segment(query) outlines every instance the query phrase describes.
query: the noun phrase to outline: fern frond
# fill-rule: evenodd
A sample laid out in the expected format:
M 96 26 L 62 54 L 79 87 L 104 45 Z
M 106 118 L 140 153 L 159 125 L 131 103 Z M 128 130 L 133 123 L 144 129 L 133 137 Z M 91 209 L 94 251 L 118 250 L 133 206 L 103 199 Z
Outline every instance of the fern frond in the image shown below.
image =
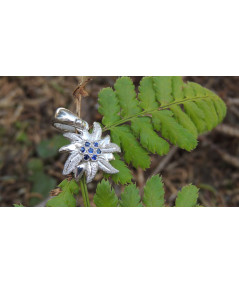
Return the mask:
M 115 159 L 110 162 L 112 166 L 118 170 L 119 172 L 116 174 L 111 175 L 107 174 L 104 174 L 105 177 L 108 178 L 111 176 L 112 180 L 117 184 L 126 184 L 131 183 L 131 181 L 133 177 L 130 170 L 122 160 L 121 160 L 119 155 L 114 153 Z
M 144 192 L 143 201 L 144 205 L 148 207 L 163 207 L 164 205 L 164 191 L 162 179 L 160 176 L 156 175 L 157 176 L 154 176 L 148 180 L 144 188 Z
M 142 203 L 139 201 L 141 200 L 140 196 L 139 191 L 135 184 L 129 184 L 131 185 L 126 186 L 124 191 L 121 195 L 121 199 L 120 204 L 121 207 L 142 207 Z
M 115 193 L 114 189 L 112 189 L 110 184 L 108 181 L 104 180 L 102 180 L 100 184 L 99 182 L 97 185 L 96 193 L 94 196 L 94 202 L 97 207 L 117 207 L 118 203 L 118 199 Z
M 193 150 L 197 145 L 197 136 L 203 132 L 211 130 L 222 121 L 226 113 L 226 107 L 223 101 L 215 94 L 209 90 L 195 83 L 184 83 L 181 77 L 144 77 L 140 83 L 138 96 L 137 96 L 133 83 L 129 77 L 122 77 L 117 80 L 114 87 L 115 91 L 108 88 L 102 90 L 99 94 L 99 110 L 103 117 L 104 131 L 110 130 L 113 141 L 123 148 L 125 162 L 130 163 L 135 167 L 148 168 L 150 165 L 149 153 L 155 153 L 162 155 L 166 154 L 169 150 L 169 142 L 189 151 Z M 125 123 L 130 123 L 130 125 L 121 125 Z
M 113 128 L 111 131 L 112 141 L 122 147 L 124 151 L 124 157 L 126 162 L 130 164 L 130 161 L 135 168 L 141 167 L 143 169 L 149 168 L 150 164 L 150 158 L 146 150 L 142 148 L 137 140 L 133 134 L 129 126 L 127 125 L 124 125 Z
M 177 206 L 175 207 L 194 207 L 197 205 L 198 193 L 199 189 L 195 186 L 193 185 L 189 185 L 184 187 L 183 187 L 181 191 L 178 193 L 175 205 Z

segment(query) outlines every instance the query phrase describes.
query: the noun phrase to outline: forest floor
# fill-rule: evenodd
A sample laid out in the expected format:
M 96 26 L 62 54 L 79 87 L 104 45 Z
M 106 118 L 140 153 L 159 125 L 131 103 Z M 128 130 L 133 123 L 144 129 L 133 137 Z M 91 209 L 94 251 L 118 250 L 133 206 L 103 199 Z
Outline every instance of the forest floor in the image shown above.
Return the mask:
M 79 77 L 0 77 L 0 206 L 10 206 L 21 203 L 25 206 L 39 206 L 49 195 L 49 191 L 54 188 L 65 178 L 61 175 L 66 155 L 58 154 L 58 148 L 66 142 L 59 133 L 50 125 L 55 111 L 60 106 L 76 111 L 72 94 L 79 81 Z M 166 206 L 173 206 L 177 192 L 181 187 L 189 183 L 193 183 L 200 188 L 199 202 L 204 206 L 239 206 L 239 102 L 239 77 L 184 77 L 184 81 L 194 81 L 216 92 L 226 103 L 228 107 L 228 112 L 224 122 L 211 132 L 200 136 L 198 147 L 190 153 L 173 147 L 167 156 L 160 157 L 152 154 L 151 168 L 145 171 L 132 169 L 135 181 L 141 190 L 148 177 L 154 173 L 162 174 L 166 189 Z M 101 121 L 101 116 L 98 112 L 97 95 L 101 88 L 110 86 L 112 87 L 117 77 L 94 77 L 85 88 L 90 95 L 82 100 L 82 118 L 91 124 L 95 121 Z M 94 182 L 88 185 L 91 203 L 97 182 L 102 179 L 102 174 L 98 173 Z M 141 78 L 132 76 L 133 80 L 137 87 Z M 124 187 L 116 186 L 118 195 Z M 78 205 L 82 206 L 82 199 L 78 198 Z

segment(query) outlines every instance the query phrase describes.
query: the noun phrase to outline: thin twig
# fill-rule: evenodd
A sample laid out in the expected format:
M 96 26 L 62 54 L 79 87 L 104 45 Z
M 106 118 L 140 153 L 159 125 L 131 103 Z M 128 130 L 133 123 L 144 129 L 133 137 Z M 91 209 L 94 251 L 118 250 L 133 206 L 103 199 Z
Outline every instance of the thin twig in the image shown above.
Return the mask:
M 82 97 L 84 97 L 88 96 L 88 92 L 85 89 L 86 84 L 91 80 L 91 79 L 84 76 L 81 76 L 79 80 L 80 80 L 79 84 L 78 85 L 75 90 L 74 89 L 73 95 L 76 105 L 76 112 L 79 118 L 80 116 L 81 118 L 81 109 Z
M 156 167 L 151 176 L 155 175 L 161 172 L 169 162 L 175 154 L 177 152 L 178 148 L 175 146 L 173 146 L 167 155 L 167 156 L 164 157 L 157 167 Z

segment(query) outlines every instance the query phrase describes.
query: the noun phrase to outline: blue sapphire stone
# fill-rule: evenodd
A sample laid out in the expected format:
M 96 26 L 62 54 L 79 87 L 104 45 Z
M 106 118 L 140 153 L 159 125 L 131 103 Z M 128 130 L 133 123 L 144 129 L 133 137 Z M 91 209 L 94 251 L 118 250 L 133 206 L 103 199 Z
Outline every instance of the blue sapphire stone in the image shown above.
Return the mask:
M 90 158 L 95 161 L 97 159 L 97 155 L 94 155 Z
M 80 150 L 82 153 L 85 152 L 85 148 L 83 147 L 81 147 Z
M 82 167 L 77 167 L 77 176 L 79 176 L 83 169 Z
M 87 147 L 91 146 L 90 145 L 90 142 L 86 142 L 85 145 Z
M 97 154 L 101 154 L 101 150 L 99 149 L 97 149 Z
M 85 154 L 87 155 L 84 155 L 84 160 L 88 160 L 90 158 L 89 155 Z
M 94 147 L 98 147 L 99 143 L 98 145 L 98 142 L 94 142 Z
M 88 152 L 92 154 L 94 151 L 94 149 L 93 148 L 89 148 L 88 151 Z

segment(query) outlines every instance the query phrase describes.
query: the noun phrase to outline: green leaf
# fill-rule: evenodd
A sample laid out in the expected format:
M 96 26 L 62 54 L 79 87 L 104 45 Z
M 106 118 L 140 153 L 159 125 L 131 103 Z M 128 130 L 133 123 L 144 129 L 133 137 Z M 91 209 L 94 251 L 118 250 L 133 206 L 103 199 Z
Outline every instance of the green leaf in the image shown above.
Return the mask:
M 197 141 L 194 135 L 184 128 L 173 118 L 173 114 L 172 112 L 167 110 L 165 110 L 158 112 L 154 112 L 152 117 L 155 128 L 158 130 L 160 129 L 163 137 L 170 140 L 171 142 L 172 143 L 176 145 L 185 150 L 190 151 L 196 147 L 197 145 Z
M 34 159 L 30 159 L 27 165 L 29 172 L 28 180 L 32 182 L 31 192 L 33 193 L 37 193 L 39 197 L 32 197 L 29 202 L 30 206 L 34 206 L 37 204 L 46 197 L 48 196 L 50 190 L 54 188 L 56 185 L 56 179 L 53 178 L 44 173 L 43 163 L 41 159 L 36 158 L 32 158 Z
M 164 192 L 163 183 L 161 177 L 158 175 L 156 175 L 149 179 L 146 184 L 144 190 L 143 203 L 148 207 L 163 207 L 164 205 Z
M 24 207 L 21 203 L 19 204 L 13 204 L 14 207 Z
M 107 126 L 108 124 L 117 122 L 120 118 L 119 114 L 120 110 L 118 99 L 115 93 L 112 89 L 113 88 L 103 88 L 98 95 L 99 97 L 99 105 L 100 103 L 99 112 L 104 116 L 102 120 L 102 123 Z
M 182 77 L 178 76 L 173 76 L 172 79 L 172 94 L 175 100 L 182 100 L 184 98 L 183 89 L 184 83 L 182 79 Z
M 219 97 L 209 90 L 195 83 L 184 83 L 182 77 L 168 76 L 157 76 L 153 77 L 145 77 L 140 81 L 138 98 L 132 80 L 128 77 L 123 77 L 118 79 L 114 87 L 115 91 L 108 88 L 101 91 L 99 97 L 100 112 L 103 116 L 104 131 L 110 130 L 112 139 L 117 144 L 122 146 L 126 163 L 131 163 L 136 168 L 140 167 L 144 169 L 149 168 L 150 162 L 149 153 L 156 153 L 160 155 L 166 154 L 169 150 L 169 142 L 183 149 L 190 151 L 197 146 L 197 138 L 199 134 L 212 129 L 222 121 L 226 113 L 226 108 L 225 104 Z
M 115 159 L 110 162 L 112 166 L 118 170 L 119 170 L 119 173 L 111 175 L 107 174 L 105 174 L 103 175 L 107 178 L 111 177 L 113 181 L 117 184 L 124 184 L 131 183 L 131 179 L 133 178 L 132 174 L 130 170 L 122 160 L 121 160 L 119 155 L 115 154 L 114 153 Z
M 97 185 L 96 193 L 94 196 L 94 202 L 97 207 L 117 207 L 118 203 L 118 199 L 115 193 L 114 189 L 112 189 L 110 184 L 109 181 L 103 180 L 99 183 Z
M 139 117 L 141 118 L 137 118 L 132 121 L 131 127 L 135 135 L 135 136 L 140 138 L 140 142 L 143 147 L 147 149 L 154 154 L 157 153 L 160 155 L 168 154 L 169 150 L 169 145 L 167 141 L 160 137 L 158 135 L 153 129 L 152 123 L 150 118 L 148 117 Z
M 121 207 L 142 207 L 142 203 L 140 201 L 141 197 L 140 199 L 139 191 L 135 184 L 131 184 L 127 186 L 126 186 L 124 191 L 121 195 L 121 199 L 120 204 Z
M 159 106 L 156 100 L 155 92 L 153 88 L 154 80 L 153 82 L 153 77 L 145 77 L 141 80 L 139 88 L 139 95 L 138 95 L 140 102 L 140 106 L 145 110 L 150 110 L 158 108 Z
M 140 145 L 131 131 L 130 127 L 128 125 L 124 125 L 122 126 L 116 127 L 111 130 L 112 139 L 115 143 L 119 145 L 121 144 L 124 151 L 124 157 L 126 162 L 130 164 L 130 161 L 135 168 L 141 167 L 143 169 L 148 168 L 150 164 L 150 158 L 147 153 Z
M 185 129 L 189 130 L 189 132 L 193 134 L 196 139 L 198 135 L 198 133 L 197 129 L 195 125 L 188 115 L 182 111 L 182 110 L 179 105 L 175 105 L 170 108 L 170 109 L 173 113 L 175 118 L 179 124 L 183 126 Z
M 171 94 L 172 94 L 172 77 L 170 76 L 156 76 L 158 77 L 153 77 L 154 87 L 156 93 L 156 97 L 158 101 L 162 105 L 172 102 L 173 98 Z
M 198 131 L 198 133 L 202 133 L 206 130 L 205 115 L 203 111 L 199 108 L 195 102 L 187 102 L 183 104 L 184 106 L 185 111 L 191 119 L 194 124 L 196 127 Z
M 136 94 L 134 86 L 132 80 L 128 77 L 120 77 L 116 82 L 114 86 L 115 88 L 116 94 L 119 100 L 120 108 L 121 106 L 121 115 L 124 117 L 130 116 L 135 114 L 141 111 L 141 109 L 139 106 L 138 100 L 136 98 Z
M 40 157 L 44 159 L 46 158 L 50 158 L 56 156 L 58 153 L 59 148 L 60 148 L 65 145 L 69 142 L 66 138 L 61 135 L 55 135 L 53 138 L 44 140 L 40 142 L 37 146 L 37 152 L 39 156 Z
M 199 189 L 195 186 L 193 185 L 190 185 L 183 187 L 181 191 L 178 194 L 176 201 L 176 207 L 194 207 L 197 205 L 198 193 Z
M 62 191 L 58 196 L 54 197 L 47 202 L 46 206 L 49 207 L 76 207 L 76 201 L 74 197 L 74 194 L 78 194 L 79 192 L 79 187 L 75 180 L 73 178 L 70 182 L 66 179 L 57 187 L 61 188 Z
M 29 160 L 27 164 L 27 167 L 30 171 L 35 172 L 39 171 L 43 171 L 43 169 L 44 169 L 42 160 L 38 158 L 33 158 Z

